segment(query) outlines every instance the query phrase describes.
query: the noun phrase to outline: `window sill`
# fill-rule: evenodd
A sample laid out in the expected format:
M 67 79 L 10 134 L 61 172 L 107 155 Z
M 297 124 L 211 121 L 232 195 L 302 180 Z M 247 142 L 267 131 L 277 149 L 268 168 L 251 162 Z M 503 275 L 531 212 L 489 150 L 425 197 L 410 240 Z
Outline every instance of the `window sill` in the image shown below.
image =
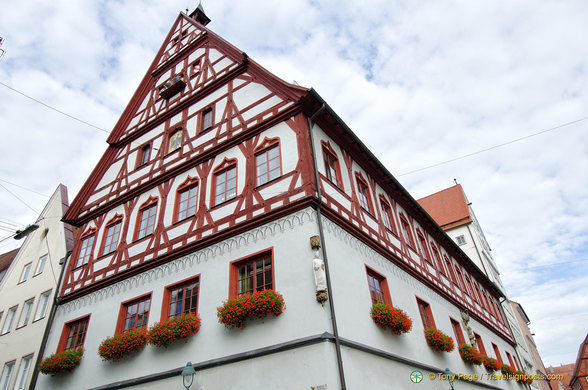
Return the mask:
M 283 175 L 281 175 L 269 181 L 259 185 L 253 188 L 256 190 L 261 190 L 263 187 L 268 186 L 275 183 L 277 181 L 283 177 Z
M 335 183 L 331 180 L 330 180 L 325 176 L 321 174 L 324 179 L 328 182 L 340 192 L 345 195 L 347 195 L 346 194 L 343 187 Z
M 99 260 L 107 256 L 114 254 L 116 251 L 116 249 L 112 251 L 104 254 L 102 254 L 97 258 L 94 260 Z
M 236 200 L 237 200 L 237 197 L 235 197 L 228 200 L 226 200 L 220 203 L 216 204 L 209 209 L 212 210 L 216 208 L 220 208 L 222 206 L 227 205 L 227 204 Z
M 153 233 L 151 233 L 147 235 L 140 238 L 136 238 L 133 242 L 133 244 L 135 244 L 139 242 L 152 237 L 153 235 Z
M 213 126 L 211 126 L 198 132 L 197 136 L 200 136 L 205 134 L 209 132 L 213 129 Z

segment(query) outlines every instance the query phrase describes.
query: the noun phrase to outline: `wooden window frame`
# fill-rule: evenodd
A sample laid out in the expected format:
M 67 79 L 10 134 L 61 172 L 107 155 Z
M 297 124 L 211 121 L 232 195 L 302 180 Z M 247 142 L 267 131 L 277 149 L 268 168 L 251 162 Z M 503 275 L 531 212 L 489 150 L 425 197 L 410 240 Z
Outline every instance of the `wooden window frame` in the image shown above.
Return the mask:
M 416 298 L 419 311 L 424 328 L 425 329 L 430 328 L 437 329 L 434 319 L 432 311 L 429 303 L 422 299 L 417 296 Z
M 415 248 L 415 244 L 411 229 L 411 226 L 406 216 L 402 213 L 400 215 L 400 224 L 401 234 L 402 238 L 409 247 L 414 250 Z
M 267 256 L 271 259 L 271 289 L 276 290 L 275 281 L 275 263 L 273 247 L 271 247 L 231 262 L 230 264 L 229 287 L 229 298 L 234 298 L 243 294 L 239 294 L 239 268 L 263 258 Z M 258 287 L 254 272 L 253 283 L 253 291 L 255 292 Z
M 206 133 L 213 129 L 215 123 L 214 120 L 215 112 L 213 104 L 212 106 L 208 106 L 201 110 L 199 117 L 199 128 L 198 135 Z M 205 123 L 206 116 L 209 112 L 210 114 L 210 124 L 208 127 L 206 121 Z
M 255 179 L 256 187 L 259 187 L 271 182 L 283 176 L 282 166 L 282 162 L 281 147 L 279 140 L 276 138 L 271 140 L 266 140 L 254 151 L 255 171 Z M 277 148 L 279 167 L 279 175 L 273 178 L 270 178 L 269 173 L 270 173 L 269 164 L 269 151 L 273 150 Z M 259 168 L 258 161 L 258 157 L 266 153 L 266 163 L 267 171 L 263 175 L 267 176 L 265 181 L 261 183 L 259 181 L 260 178 L 258 170 Z
M 505 351 L 506 356 L 509 362 L 511 367 L 515 368 L 516 366 L 513 361 L 512 357 L 508 351 Z
M 376 303 L 382 303 L 392 305 L 392 302 L 386 277 L 376 271 L 370 267 L 366 265 L 366 275 L 368 283 L 368 288 L 370 295 L 372 305 Z M 381 300 L 375 299 L 374 298 L 375 293 L 373 287 L 377 287 L 372 283 L 372 279 L 378 282 L 380 290 L 380 296 Z
M 448 277 L 447 271 L 446 271 L 442 260 L 441 259 L 441 255 L 436 245 L 431 242 L 430 243 L 432 252 L 432 256 L 438 265 L 438 266 L 440 273 L 446 277 Z
M 341 173 L 339 161 L 337 154 L 328 142 L 321 141 L 322 150 L 323 156 L 323 161 L 325 172 L 325 176 L 328 181 L 341 190 L 344 190 Z M 331 170 L 331 161 L 333 165 L 332 168 L 335 172 L 335 179 L 333 182 L 333 173 Z
M 139 208 L 138 210 L 135 227 L 134 241 L 137 241 L 143 239 L 152 235 L 155 230 L 157 223 L 157 218 L 158 198 L 153 197 L 149 197 Z M 147 223 L 145 230 L 145 234 L 141 236 L 141 223 L 143 219 L 143 214 L 146 210 L 149 212 L 146 219 Z M 151 217 L 151 210 L 154 209 L 154 219 L 152 227 L 148 233 L 149 221 Z
M 447 256 L 445 254 L 443 257 L 448 269 L 451 279 L 453 284 L 459 288 L 458 280 L 457 279 L 455 275 L 455 271 L 454 270 L 451 262 Z
M 151 311 L 152 301 L 152 291 L 145 294 L 136 297 L 121 303 L 119 311 L 119 314 L 116 326 L 115 335 L 121 334 L 130 330 L 143 328 L 147 329 L 149 322 L 149 316 Z M 146 313 L 147 318 L 146 318 L 144 326 L 137 326 L 136 321 L 134 327 L 125 329 L 125 325 L 127 314 L 128 308 L 134 305 L 139 305 L 149 299 L 149 309 L 142 313 Z M 135 322 L 138 317 L 138 311 L 135 315 Z
M 238 174 L 237 159 L 229 159 L 225 158 L 221 164 L 213 171 L 213 181 L 211 191 L 211 199 L 213 207 L 229 202 L 237 198 L 238 188 Z M 224 200 L 217 202 L 217 181 L 219 176 L 227 173 L 230 169 L 235 169 L 235 193 L 233 197 L 229 198 L 227 191 L 228 190 L 227 185 L 228 180 L 225 175 Z
M 161 322 L 168 320 L 170 317 L 170 309 L 172 294 L 173 291 L 178 289 L 192 284 L 197 283 L 196 292 L 196 312 L 193 314 L 197 315 L 198 311 L 200 294 L 200 274 L 199 274 L 180 281 L 179 281 L 167 286 L 165 286 L 163 296 L 163 301 L 161 313 Z M 182 308 L 181 313 L 184 313 L 185 309 L 184 305 L 186 297 L 182 298 Z M 174 317 L 179 315 L 175 314 Z
M 78 247 L 76 251 L 76 261 L 74 264 L 74 268 L 82 267 L 91 262 L 93 259 L 94 248 L 96 244 L 96 228 L 89 228 L 80 238 Z M 91 244 L 87 245 L 84 244 L 91 239 Z M 82 249 L 84 249 L 83 257 L 81 257 L 82 253 Z
M 423 233 L 418 229 L 417 230 L 417 243 L 421 253 L 421 258 L 431 265 L 431 266 L 435 267 L 428 249 L 427 241 Z
M 459 346 L 466 343 L 461 326 L 460 322 L 450 317 L 450 320 L 453 330 L 458 346 Z
M 370 189 L 368 183 L 358 171 L 355 175 L 357 187 L 357 195 L 361 208 L 373 216 L 373 207 L 371 198 Z M 361 190 L 364 188 L 365 192 Z
M 469 292 L 467 291 L 467 287 L 465 283 L 465 280 L 459 267 L 457 265 L 455 268 L 456 274 L 457 272 L 458 279 L 461 283 L 461 288 L 469 297 Z
M 141 146 L 138 150 L 137 154 L 137 158 L 135 166 L 135 170 L 136 169 L 140 168 L 144 166 L 149 162 L 151 153 L 151 143 L 146 143 Z
M 474 337 L 478 351 L 482 354 L 487 356 L 487 353 L 481 336 L 478 334 L 474 332 Z
M 102 242 L 100 248 L 100 256 L 104 256 L 111 253 L 115 252 L 118 246 L 122 229 L 123 216 L 117 213 L 105 226 L 104 233 L 102 238 Z M 109 243 L 108 244 L 108 252 L 106 247 L 109 231 L 109 229 L 118 226 L 118 232 L 114 231 Z M 114 239 L 114 233 L 116 233 L 116 239 Z M 112 248 L 114 242 L 114 250 Z
M 182 221 L 190 218 L 196 215 L 198 208 L 198 201 L 199 181 L 197 177 L 192 177 L 188 176 L 188 177 L 178 188 L 176 192 L 176 198 L 174 207 L 173 218 L 174 223 Z M 182 193 L 188 192 L 187 206 L 185 211 L 187 215 L 183 216 L 180 216 L 180 208 Z M 190 206 L 190 201 L 192 198 L 194 201 L 194 214 L 189 214 Z M 195 189 L 195 193 L 193 197 L 191 195 L 191 191 Z
M 379 198 L 380 199 L 380 203 L 382 211 L 382 218 L 385 226 L 393 235 L 397 237 L 398 235 L 396 224 L 394 220 L 394 217 L 392 209 L 390 205 L 384 197 L 381 194 Z
M 500 353 L 499 349 L 497 345 L 493 343 L 491 343 L 493 349 L 496 356 L 496 358 L 500 365 L 504 364 L 503 360 Z
M 64 324 L 61 335 L 58 345 L 57 352 L 75 349 L 83 347 L 87 333 L 90 318 L 92 314 L 86 314 L 88 315 L 81 316 L 69 321 Z M 82 339 L 81 343 L 76 343 L 68 348 L 67 345 L 70 338 L 71 332 L 75 325 L 76 332 L 80 330 L 76 327 L 82 324 L 86 324 L 83 330 Z M 80 333 L 76 333 L 73 335 L 77 339 Z

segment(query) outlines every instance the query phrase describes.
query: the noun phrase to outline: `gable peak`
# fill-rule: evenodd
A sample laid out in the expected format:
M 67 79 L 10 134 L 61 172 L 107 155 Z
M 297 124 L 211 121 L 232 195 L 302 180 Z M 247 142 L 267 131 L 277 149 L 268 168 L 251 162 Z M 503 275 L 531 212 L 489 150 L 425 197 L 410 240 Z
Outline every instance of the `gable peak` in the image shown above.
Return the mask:
M 202 25 L 205 26 L 211 21 L 205 13 L 201 3 L 200 1 L 196 9 L 191 13 L 189 15 L 193 20 Z

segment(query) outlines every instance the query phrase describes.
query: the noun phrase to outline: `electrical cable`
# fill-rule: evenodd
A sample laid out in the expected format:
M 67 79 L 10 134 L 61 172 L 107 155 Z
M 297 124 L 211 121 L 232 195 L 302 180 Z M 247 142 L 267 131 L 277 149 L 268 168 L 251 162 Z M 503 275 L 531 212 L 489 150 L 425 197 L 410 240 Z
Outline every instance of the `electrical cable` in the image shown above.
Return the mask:
M 12 192 L 6 188 L 3 184 L 0 183 L 0 187 L 4 188 L 4 189 L 12 195 L 22 203 L 37 214 L 39 214 L 39 212 L 35 210 L 20 198 Z
M 50 198 L 50 196 L 46 195 L 36 191 L 22 186 L 8 181 L 0 178 L 0 181 L 14 186 L 28 191 L 45 197 L 48 198 Z

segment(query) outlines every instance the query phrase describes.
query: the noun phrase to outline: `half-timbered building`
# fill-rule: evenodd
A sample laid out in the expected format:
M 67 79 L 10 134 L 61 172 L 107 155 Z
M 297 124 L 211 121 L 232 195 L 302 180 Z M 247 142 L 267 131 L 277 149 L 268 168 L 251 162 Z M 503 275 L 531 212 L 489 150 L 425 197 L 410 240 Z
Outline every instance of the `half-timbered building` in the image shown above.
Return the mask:
M 180 371 L 189 360 L 196 370 L 194 389 L 358 389 L 411 388 L 411 372 L 423 373 L 422 388 L 446 388 L 438 374 L 445 371 L 484 376 L 484 368 L 463 363 L 458 352 L 435 352 L 426 344 L 424 326 L 439 329 L 457 341 L 465 343 L 469 328 L 501 354 L 513 353 L 514 341 L 499 304 L 502 293 L 428 215 L 315 91 L 282 81 L 206 27 L 209 20 L 200 7 L 190 15 L 181 12 L 131 100 L 108 139 L 108 148 L 63 218 L 81 229 L 61 287 L 61 300 L 46 350 L 50 353 L 84 347 L 83 361 L 72 373 L 40 377 L 37 388 L 83 389 L 158 389 L 181 385 Z M 111 362 L 101 361 L 97 350 L 104 339 L 157 323 L 187 312 L 198 314 L 202 324 L 195 336 L 164 349 L 150 345 L 133 354 Z M 229 299 L 268 289 L 281 293 L 286 305 L 281 315 L 247 322 L 245 329 L 229 329 L 218 322 L 216 309 Z M 385 303 L 400 308 L 412 318 L 412 331 L 398 336 L 376 325 L 369 316 L 373 303 Z M 459 378 L 461 388 L 517 388 L 514 381 L 500 381 L 484 378 L 471 382 Z

